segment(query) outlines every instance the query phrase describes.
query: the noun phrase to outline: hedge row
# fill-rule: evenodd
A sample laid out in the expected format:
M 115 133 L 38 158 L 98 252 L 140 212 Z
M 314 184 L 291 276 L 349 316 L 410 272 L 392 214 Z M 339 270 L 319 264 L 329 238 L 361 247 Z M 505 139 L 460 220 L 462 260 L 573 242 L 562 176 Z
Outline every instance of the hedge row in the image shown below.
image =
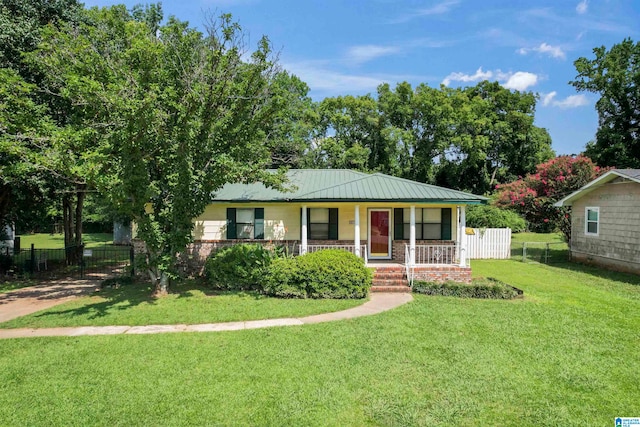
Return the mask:
M 414 282 L 413 292 L 429 295 L 452 296 L 466 298 L 497 299 L 511 299 L 516 298 L 522 295 L 522 291 L 494 278 L 489 278 L 485 279 L 474 279 L 471 284 L 467 284 L 454 282 L 446 282 L 442 283 L 434 282 Z
M 258 244 L 239 244 L 219 251 L 207 260 L 205 268 L 207 281 L 215 288 L 229 290 L 255 290 L 268 295 L 289 298 L 365 298 L 372 284 L 372 272 L 365 265 L 362 259 L 347 251 L 334 249 L 320 251 L 293 258 L 284 256 L 276 251 L 269 250 Z

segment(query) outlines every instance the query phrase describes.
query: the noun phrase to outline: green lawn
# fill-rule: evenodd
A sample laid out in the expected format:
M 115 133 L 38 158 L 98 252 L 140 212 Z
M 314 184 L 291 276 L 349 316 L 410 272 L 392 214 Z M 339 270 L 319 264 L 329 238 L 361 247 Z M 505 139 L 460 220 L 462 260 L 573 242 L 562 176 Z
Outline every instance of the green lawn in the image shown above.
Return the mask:
M 21 244 L 21 248 L 24 249 L 30 248 L 33 243 L 36 249 L 51 249 L 64 248 L 64 234 L 57 234 L 37 233 L 35 234 L 20 235 Z M 93 248 L 112 244 L 113 236 L 111 233 L 84 233 L 82 237 L 86 248 Z
M 416 295 L 413 303 L 375 316 L 323 324 L 218 333 L 195 333 L 14 339 L 0 342 L 0 425 L 321 425 L 457 426 L 462 425 L 539 426 L 608 426 L 618 416 L 637 416 L 640 409 L 640 277 L 573 265 L 551 266 L 505 261 L 473 261 L 474 276 L 495 277 L 526 291 L 524 300 L 476 300 Z
M 516 242 L 520 243 L 525 242 L 556 243 L 564 243 L 563 237 L 561 233 L 542 233 L 524 232 L 519 233 L 512 233 L 512 242 Z
M 365 300 L 313 300 L 269 298 L 253 292 L 226 292 L 218 295 L 207 288 L 189 282 L 182 285 L 176 285 L 174 293 L 166 297 L 156 299 L 151 297 L 152 290 L 149 284 L 143 283 L 122 286 L 116 289 L 110 288 L 103 289 L 91 296 L 83 297 L 52 308 L 0 324 L 0 328 L 33 328 L 83 326 L 172 324 L 191 324 L 225 322 L 287 317 L 297 317 L 342 310 L 363 304 Z

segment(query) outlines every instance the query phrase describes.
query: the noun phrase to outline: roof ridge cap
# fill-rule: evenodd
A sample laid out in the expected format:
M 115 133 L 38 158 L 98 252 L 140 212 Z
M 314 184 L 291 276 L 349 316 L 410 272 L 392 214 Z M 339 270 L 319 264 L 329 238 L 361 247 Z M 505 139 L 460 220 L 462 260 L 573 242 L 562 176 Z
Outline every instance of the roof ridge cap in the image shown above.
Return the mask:
M 476 197 L 485 197 L 487 196 L 482 196 L 467 192 L 443 187 L 437 185 L 420 182 L 404 178 L 386 174 L 379 172 L 374 173 L 370 176 L 377 175 L 381 175 L 388 178 L 392 178 L 392 179 L 410 183 L 415 184 L 426 186 L 436 189 L 450 191 L 467 195 L 472 195 Z

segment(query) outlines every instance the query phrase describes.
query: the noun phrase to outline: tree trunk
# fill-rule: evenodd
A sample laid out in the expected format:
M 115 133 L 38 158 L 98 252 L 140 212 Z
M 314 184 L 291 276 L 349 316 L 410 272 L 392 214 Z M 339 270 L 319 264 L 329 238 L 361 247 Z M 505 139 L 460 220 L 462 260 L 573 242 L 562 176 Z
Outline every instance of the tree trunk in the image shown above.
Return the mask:
M 75 217 L 75 238 L 74 243 L 76 247 L 80 247 L 82 243 L 82 226 L 83 208 L 83 204 L 86 196 L 85 189 L 86 185 L 79 185 L 77 188 L 76 200 Z
M 86 185 L 80 183 L 76 188 L 75 194 L 69 192 L 63 196 L 63 217 L 64 239 L 66 251 L 67 265 L 75 265 L 79 261 L 81 256 L 82 234 L 82 226 L 83 206 L 86 194 L 85 191 Z M 75 201 L 75 208 L 73 205 Z
M 148 271 L 152 284 L 154 287 L 153 296 L 156 297 L 164 296 L 168 294 L 169 286 L 169 277 L 166 271 L 161 271 L 156 267 L 150 267 Z

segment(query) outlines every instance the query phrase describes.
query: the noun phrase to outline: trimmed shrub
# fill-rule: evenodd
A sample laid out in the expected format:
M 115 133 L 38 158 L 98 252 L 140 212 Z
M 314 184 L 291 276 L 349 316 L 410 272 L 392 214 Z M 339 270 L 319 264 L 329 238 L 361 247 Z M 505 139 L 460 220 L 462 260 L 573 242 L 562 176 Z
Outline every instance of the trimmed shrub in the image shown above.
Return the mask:
M 504 209 L 489 205 L 468 206 L 466 216 L 466 226 L 474 228 L 510 228 L 515 233 L 525 231 L 526 227 L 526 222 L 518 213 L 512 210 Z
M 365 265 L 362 259 L 347 251 L 336 249 L 330 249 L 307 254 L 291 259 L 280 259 L 273 262 L 269 267 L 268 272 L 263 283 L 264 292 L 270 295 L 284 297 L 307 298 L 365 298 L 371 286 L 373 274 Z
M 302 280 L 300 276 L 300 271 L 298 267 L 297 258 L 279 258 L 274 260 L 269 267 L 262 283 L 263 291 L 265 294 L 284 298 L 307 298 L 306 288 L 301 285 Z
M 415 282 L 413 289 L 414 292 L 428 295 L 451 296 L 465 298 L 496 299 L 512 299 L 522 295 L 522 291 L 496 279 L 490 278 L 485 279 L 474 279 L 471 284 L 452 282 L 451 281 L 442 283 L 432 282 Z
M 205 277 L 208 283 L 220 289 L 233 290 L 261 290 L 261 284 L 268 268 L 275 254 L 259 244 L 237 244 L 232 246 L 218 250 L 214 255 L 207 259 L 205 266 Z

